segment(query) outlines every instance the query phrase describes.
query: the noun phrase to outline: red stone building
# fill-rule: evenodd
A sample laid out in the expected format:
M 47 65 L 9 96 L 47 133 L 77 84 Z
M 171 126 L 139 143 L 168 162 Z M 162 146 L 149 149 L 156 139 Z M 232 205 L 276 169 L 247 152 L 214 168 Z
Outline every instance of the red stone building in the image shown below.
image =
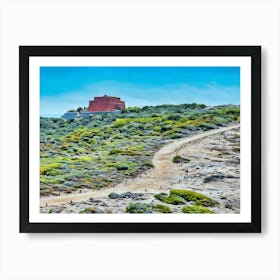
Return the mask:
M 125 109 L 125 102 L 120 99 L 121 98 L 104 95 L 105 96 L 99 97 L 94 97 L 94 100 L 90 100 L 89 102 L 89 106 L 87 110 L 89 112 L 109 112 L 123 109 L 124 107 Z

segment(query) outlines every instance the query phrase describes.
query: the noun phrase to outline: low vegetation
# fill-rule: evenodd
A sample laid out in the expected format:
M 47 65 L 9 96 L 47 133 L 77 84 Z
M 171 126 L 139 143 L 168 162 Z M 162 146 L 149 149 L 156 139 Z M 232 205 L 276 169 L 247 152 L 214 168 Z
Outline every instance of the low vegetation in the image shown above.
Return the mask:
M 94 214 L 102 213 L 102 211 L 97 208 L 91 207 L 87 207 L 89 208 L 85 208 L 78 213 L 83 214 L 92 214 L 96 213 Z
M 155 212 L 164 213 L 172 213 L 172 210 L 168 206 L 160 204 L 157 204 L 152 207 L 152 208 Z
M 192 103 L 194 104 L 150 106 L 126 108 L 119 114 L 106 113 L 93 115 L 85 118 L 66 120 L 58 118 L 40 118 L 40 189 L 41 195 L 49 195 L 58 191 L 69 193 L 82 188 L 99 189 L 117 184 L 127 179 L 134 178 L 139 174 L 153 167 L 152 159 L 155 152 L 172 139 L 182 138 L 194 133 L 219 127 L 239 120 L 240 110 L 238 106 L 222 106 L 208 107 L 204 105 Z M 183 161 L 188 159 L 176 158 L 174 162 Z
M 154 197 L 163 202 L 168 204 L 179 205 L 184 205 L 188 203 L 193 201 L 194 205 L 188 206 L 184 206 L 182 211 L 185 213 L 195 213 L 195 211 L 198 213 L 212 213 L 212 210 L 211 210 L 205 207 L 214 207 L 218 205 L 219 203 L 213 199 L 209 197 L 199 193 L 187 190 L 173 189 L 171 189 L 169 194 L 167 193 L 161 193 L 154 195 Z M 186 212 L 189 211 L 191 212 Z M 204 211 L 206 212 L 201 212 Z
M 144 203 L 130 203 L 126 208 L 126 212 L 129 213 L 137 213 L 141 214 L 146 213 L 152 213 L 152 206 L 148 204 Z
M 185 204 L 185 200 L 181 197 L 175 194 L 169 194 L 169 195 L 165 193 L 159 193 L 161 194 L 156 194 L 154 197 L 161 201 L 166 203 L 169 204 L 179 205 L 180 204 Z
M 172 189 L 174 190 L 170 190 L 170 195 L 176 195 L 182 198 L 187 201 L 191 201 L 195 202 L 196 205 L 199 206 L 213 207 L 219 204 L 218 202 L 209 197 L 199 193 L 187 190 Z
M 191 206 L 185 206 L 182 208 L 182 212 L 184 213 L 197 214 L 211 214 L 214 212 L 212 211 L 211 210 L 207 208 L 202 206 L 193 205 Z
M 136 213 L 140 214 L 149 213 L 172 213 L 172 210 L 167 206 L 161 204 L 151 205 L 144 203 L 130 203 L 126 208 L 126 213 Z
M 183 163 L 184 162 L 185 163 L 190 161 L 190 159 L 185 158 L 179 155 L 177 155 L 173 157 L 172 161 L 175 163 Z

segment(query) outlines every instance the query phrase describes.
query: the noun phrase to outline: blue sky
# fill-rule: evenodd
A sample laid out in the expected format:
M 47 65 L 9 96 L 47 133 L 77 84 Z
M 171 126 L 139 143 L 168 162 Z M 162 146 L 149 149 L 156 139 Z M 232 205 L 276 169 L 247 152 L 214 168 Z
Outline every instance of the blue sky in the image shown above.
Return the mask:
M 59 116 L 68 110 L 80 107 L 88 107 L 88 101 L 93 99 L 94 96 L 101 96 L 105 94 L 119 97 L 126 102 L 126 106 L 139 106 L 169 104 L 200 103 L 208 105 L 240 104 L 240 67 L 40 67 L 40 116 Z

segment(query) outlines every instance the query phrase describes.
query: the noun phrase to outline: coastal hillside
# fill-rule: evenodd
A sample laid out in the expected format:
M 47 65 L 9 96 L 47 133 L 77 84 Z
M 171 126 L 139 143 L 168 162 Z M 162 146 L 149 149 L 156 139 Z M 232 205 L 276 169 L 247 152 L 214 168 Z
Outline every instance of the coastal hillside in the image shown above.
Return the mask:
M 69 120 L 57 118 L 40 118 L 40 191 L 41 197 L 60 196 L 60 195 L 83 192 L 85 190 L 101 190 L 118 185 L 134 178 L 154 168 L 152 160 L 156 152 L 176 139 L 183 139 L 197 134 L 233 124 L 238 124 L 240 120 L 240 107 L 228 105 L 209 107 L 199 104 L 183 104 L 176 105 L 146 106 L 142 108 L 134 107 L 124 109 L 118 114 L 107 113 L 94 115 L 84 118 Z M 172 157 L 172 162 L 182 163 L 191 159 L 179 155 Z M 208 180 L 215 180 L 215 178 L 208 178 Z

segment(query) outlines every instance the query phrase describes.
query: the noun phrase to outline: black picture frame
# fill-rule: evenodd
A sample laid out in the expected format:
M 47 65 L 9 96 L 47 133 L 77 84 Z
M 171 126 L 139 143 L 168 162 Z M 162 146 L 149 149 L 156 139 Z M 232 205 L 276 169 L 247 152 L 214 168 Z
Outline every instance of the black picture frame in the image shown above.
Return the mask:
M 261 46 L 19 46 L 19 86 L 20 108 L 20 223 L 20 232 L 23 233 L 94 233 L 204 233 L 218 232 L 221 233 L 257 233 L 261 232 Z M 251 58 L 251 173 L 251 190 L 251 223 L 209 223 L 33 223 L 29 221 L 29 137 L 29 58 L 35 56 L 108 56 L 202 56 L 245 56 Z

